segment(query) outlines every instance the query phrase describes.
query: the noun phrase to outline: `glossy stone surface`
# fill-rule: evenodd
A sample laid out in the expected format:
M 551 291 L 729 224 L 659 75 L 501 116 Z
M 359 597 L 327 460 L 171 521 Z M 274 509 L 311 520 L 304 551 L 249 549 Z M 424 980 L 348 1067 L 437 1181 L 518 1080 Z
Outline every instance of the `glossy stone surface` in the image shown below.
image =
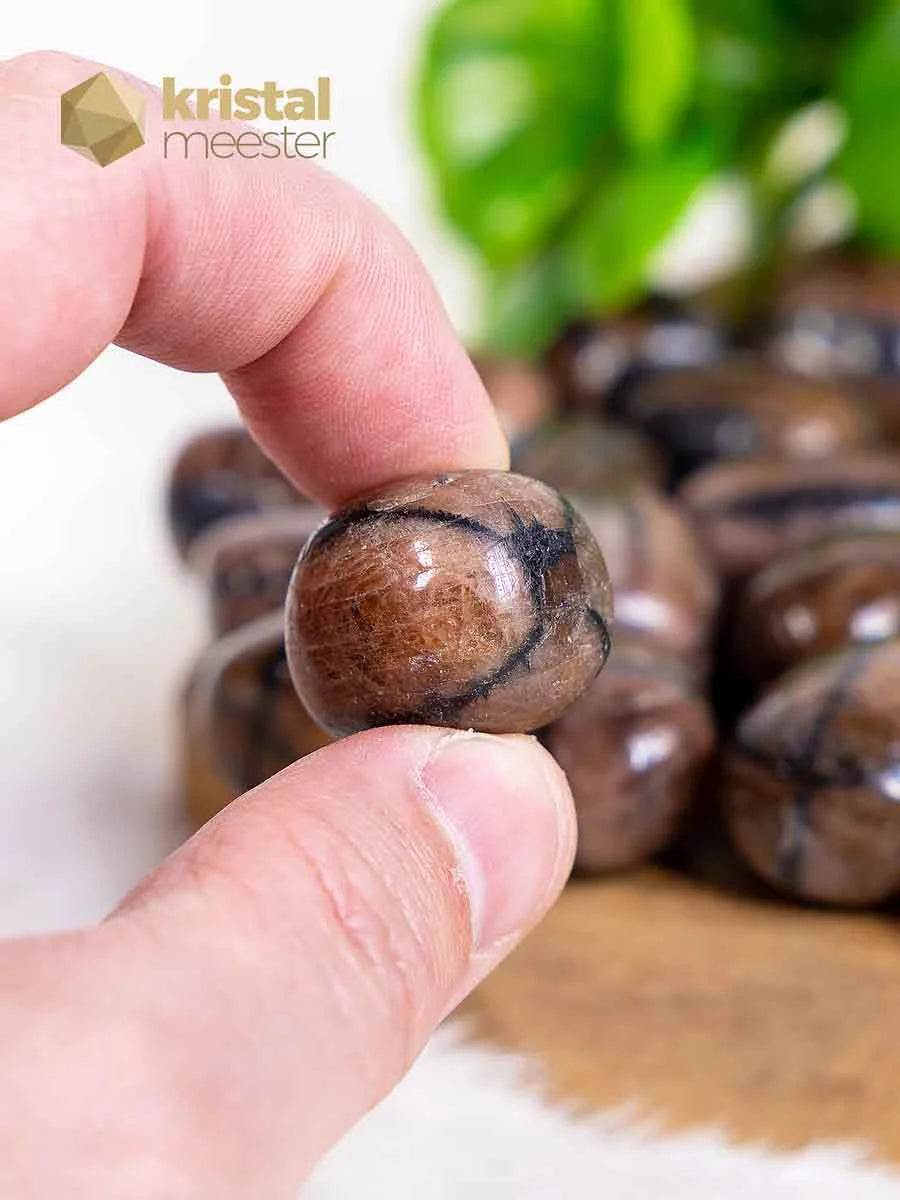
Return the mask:
M 675 480 L 706 464 L 721 459 L 778 457 L 799 460 L 814 460 L 872 441 L 876 431 L 873 420 L 855 398 L 831 385 L 749 359 L 733 359 L 713 365 L 654 373 L 636 382 L 623 396 L 620 416 L 640 429 L 657 444 L 668 460 Z
M 205 821 L 232 799 L 332 740 L 311 718 L 297 696 L 289 677 L 284 646 L 282 613 L 277 612 L 252 622 L 217 640 L 198 658 L 185 696 L 185 801 L 195 821 Z
M 603 492 L 573 497 L 579 510 L 603 551 L 615 598 L 616 630 L 633 634 L 665 655 L 676 657 L 698 678 L 706 674 L 712 624 L 717 610 L 718 586 L 694 533 L 674 504 L 654 489 L 638 483 L 621 482 Z
M 513 445 L 528 435 L 543 422 L 554 415 L 557 405 L 556 391 L 548 372 L 543 365 L 516 358 L 475 355 L 473 361 L 493 403 L 508 440 Z
M 533 480 L 499 471 L 465 471 L 399 482 L 340 511 L 312 537 L 298 563 L 290 587 L 286 618 L 288 658 L 295 687 L 309 710 L 326 729 L 341 734 L 385 723 L 432 723 L 499 732 L 528 732 L 556 718 L 584 689 L 601 668 L 608 654 L 612 599 L 602 554 L 583 521 L 557 492 Z
M 638 432 L 618 423 L 607 421 L 586 414 L 549 422 L 536 430 L 530 437 L 513 448 L 512 465 L 515 471 L 538 479 L 566 493 L 588 493 L 609 487 L 617 482 L 637 479 L 661 485 L 667 476 L 665 464 L 653 444 Z
M 732 661 L 744 677 L 758 683 L 771 680 L 807 660 L 854 643 L 884 640 L 900 635 L 900 533 L 875 533 L 833 538 L 779 558 L 749 581 L 734 618 L 731 642 Z
M 842 456 L 816 463 L 794 463 L 777 460 L 719 464 L 706 468 L 689 478 L 678 494 L 719 574 L 730 581 L 740 579 L 770 563 L 775 557 L 831 534 L 900 529 L 900 454 L 871 451 Z
M 294 506 L 307 502 L 262 452 L 242 427 L 215 430 L 198 436 L 187 444 L 176 461 L 169 484 L 168 507 L 170 525 L 179 553 L 186 555 L 194 539 L 218 522 L 246 514 Z
M 195 539 L 188 552 L 188 563 L 201 578 L 207 589 L 213 634 L 220 635 L 268 613 L 282 611 L 295 563 L 307 539 L 326 516 L 324 511 L 312 505 L 303 505 L 293 509 L 280 509 L 231 518 L 217 523 Z
M 875 410 L 887 435 L 893 440 L 900 440 L 900 263 L 885 257 L 877 259 L 843 253 L 807 258 L 783 283 L 774 302 L 768 348 L 773 357 L 795 369 L 857 385 L 858 395 Z
M 678 663 L 660 657 L 658 651 L 617 634 L 615 649 L 604 671 L 561 717 L 541 733 L 542 739 L 569 777 L 578 816 L 577 867 L 587 872 L 603 872 L 631 866 L 654 854 L 670 840 L 682 815 L 695 797 L 707 769 L 714 744 L 714 730 L 708 707 Z
M 724 353 L 725 343 L 722 332 L 707 315 L 658 297 L 629 312 L 599 321 L 574 322 L 549 352 L 548 361 L 559 389 L 562 401 L 567 407 L 597 412 L 611 404 L 622 381 L 650 371 L 708 363 L 716 360 Z
M 861 905 L 879 901 L 900 889 L 900 642 L 895 641 L 855 648 L 800 667 L 773 686 L 741 720 L 723 772 L 721 798 L 734 843 L 751 867 L 768 881 L 789 894 L 834 904 Z

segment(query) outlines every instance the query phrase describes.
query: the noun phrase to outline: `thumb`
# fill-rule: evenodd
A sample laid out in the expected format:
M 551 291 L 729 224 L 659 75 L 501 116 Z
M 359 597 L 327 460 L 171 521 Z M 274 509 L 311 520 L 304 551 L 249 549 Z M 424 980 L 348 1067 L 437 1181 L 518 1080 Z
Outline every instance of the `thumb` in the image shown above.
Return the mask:
M 39 1144 L 100 1144 L 124 1165 L 152 1145 L 159 1164 L 171 1164 L 205 1196 L 286 1195 L 331 1143 L 395 1084 L 442 1017 L 512 946 L 554 900 L 570 869 L 576 835 L 568 788 L 561 771 L 533 738 L 470 734 L 421 726 L 372 730 L 319 750 L 233 803 L 174 854 L 96 932 L 81 936 L 74 952 L 39 955 L 43 1015 L 39 1032 L 10 1031 L 10 1050 L 34 1076 L 36 1055 L 58 1072 L 61 1048 L 48 1030 L 46 987 L 57 987 L 67 1015 L 60 1027 L 60 1041 L 72 1041 L 72 1006 L 115 1035 L 98 1034 L 74 1072 L 60 1128 L 46 1129 L 53 1115 L 41 1106 Z M 132 1116 L 117 1145 L 118 1114 L 149 1111 L 150 1129 Z

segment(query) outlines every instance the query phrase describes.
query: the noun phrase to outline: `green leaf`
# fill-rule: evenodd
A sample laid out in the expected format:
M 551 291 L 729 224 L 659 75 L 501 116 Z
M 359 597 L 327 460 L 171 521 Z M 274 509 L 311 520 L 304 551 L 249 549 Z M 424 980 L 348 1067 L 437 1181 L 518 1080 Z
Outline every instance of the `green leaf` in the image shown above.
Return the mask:
M 619 31 L 620 55 L 617 92 L 617 105 L 619 122 L 628 143 L 638 154 L 657 150 L 676 129 L 690 100 L 695 76 L 696 52 L 693 20 L 686 0 L 619 0 Z
M 874 111 L 885 103 L 893 107 L 900 97 L 900 1 L 887 0 L 847 48 L 838 83 L 838 92 L 845 102 L 852 117 L 874 115 Z
M 558 253 L 549 251 L 539 257 L 505 272 L 495 272 L 489 283 L 484 324 L 484 342 L 487 348 L 497 353 L 531 357 L 542 353 L 577 310 L 564 294 Z
M 606 0 L 496 0 L 456 0 L 441 12 L 430 33 L 420 84 L 418 109 L 421 134 L 446 211 L 456 226 L 493 267 L 506 268 L 533 255 L 549 237 L 583 190 L 585 175 L 611 103 L 601 64 L 608 48 Z
M 840 77 L 839 93 L 844 102 L 849 122 L 849 134 L 837 166 L 839 176 L 850 188 L 855 198 L 860 232 L 888 250 L 900 250 L 900 204 L 898 200 L 898 156 L 900 152 L 900 0 L 888 0 L 849 46 Z
M 621 306 L 635 299 L 643 289 L 651 257 L 681 216 L 701 182 L 711 174 L 716 164 L 715 152 L 709 139 L 701 138 L 683 144 L 655 160 L 622 167 L 615 175 L 604 181 L 567 236 L 565 252 L 566 292 L 587 311 L 601 311 Z
M 756 143 L 750 155 L 758 154 L 761 125 L 773 129 L 790 115 L 797 105 L 811 102 L 821 96 L 820 76 L 829 74 L 822 47 L 808 38 L 797 38 L 786 23 L 780 0 L 693 0 L 698 28 L 697 86 L 699 114 L 706 128 L 718 130 L 733 156 L 745 154 L 749 142 Z
M 581 128 L 566 126 L 546 115 L 515 135 L 493 154 L 466 167 L 442 173 L 443 201 L 452 220 L 480 250 L 490 264 L 501 267 L 515 263 L 531 253 L 568 212 L 582 189 L 587 152 Z
M 860 24 L 867 19 L 878 6 L 879 0 L 780 0 L 784 20 L 800 34 L 813 39 L 845 37 L 853 33 Z

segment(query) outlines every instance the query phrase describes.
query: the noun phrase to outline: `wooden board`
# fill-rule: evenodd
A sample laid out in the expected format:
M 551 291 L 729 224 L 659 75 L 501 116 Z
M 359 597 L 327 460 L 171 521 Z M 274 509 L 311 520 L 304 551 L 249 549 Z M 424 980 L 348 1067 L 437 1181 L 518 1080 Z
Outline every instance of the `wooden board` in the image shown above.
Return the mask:
M 627 1103 L 668 1129 L 716 1125 L 733 1137 L 788 1148 L 824 1138 L 865 1142 L 878 1157 L 900 1162 L 900 940 L 894 915 L 838 913 L 787 905 L 768 896 L 727 892 L 653 866 L 629 876 L 571 884 L 544 923 L 477 992 L 464 1009 L 478 1034 L 537 1057 L 551 1091 L 598 1109 Z

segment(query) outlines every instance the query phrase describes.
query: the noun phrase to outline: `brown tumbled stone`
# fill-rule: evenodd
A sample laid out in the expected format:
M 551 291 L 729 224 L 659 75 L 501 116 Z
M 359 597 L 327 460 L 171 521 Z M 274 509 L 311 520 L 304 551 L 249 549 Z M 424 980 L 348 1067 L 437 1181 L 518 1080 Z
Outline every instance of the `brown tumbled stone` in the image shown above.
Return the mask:
M 647 372 L 716 361 L 724 351 L 724 339 L 721 331 L 706 315 L 664 300 L 653 299 L 628 312 L 594 321 L 578 321 L 566 330 L 549 352 L 548 361 L 565 406 L 596 412 L 608 406 L 623 380 Z
M 176 545 L 182 555 L 186 556 L 195 538 L 219 522 L 245 514 L 295 506 L 308 503 L 265 455 L 243 428 L 237 426 L 212 431 L 197 436 L 186 445 L 177 459 L 170 478 L 168 498 L 169 522 Z
M 232 799 L 260 783 L 303 756 L 329 743 L 332 739 L 313 721 L 297 696 L 290 679 L 285 656 L 282 613 L 276 612 L 251 622 L 218 639 L 207 648 L 196 663 L 187 690 L 185 702 L 185 744 L 186 804 L 195 821 L 205 821 Z
M 758 682 L 768 681 L 809 659 L 852 643 L 884 640 L 900 635 L 900 533 L 887 532 L 834 538 L 788 554 L 774 562 L 749 580 L 734 618 L 731 649 L 736 667 L 745 678 Z
M 576 505 L 603 551 L 615 598 L 617 630 L 636 635 L 648 645 L 681 661 L 697 677 L 702 677 L 707 669 L 711 629 L 717 608 L 718 586 L 695 535 L 674 504 L 654 489 L 638 483 L 621 483 L 602 492 L 575 497 Z
M 770 563 L 775 557 L 831 534 L 900 529 L 900 454 L 870 451 L 809 463 L 797 463 L 775 460 L 715 464 L 690 477 L 678 494 L 717 571 L 730 582 L 740 579 Z
M 223 634 L 260 616 L 283 609 L 289 581 L 298 556 L 308 538 L 325 517 L 326 513 L 309 503 L 295 508 L 248 514 L 218 522 L 196 538 L 188 552 L 188 562 L 205 584 L 208 592 L 213 633 L 217 635 Z
M 638 432 L 620 424 L 582 414 L 550 422 L 537 429 L 530 437 L 513 448 L 512 465 L 517 472 L 536 478 L 566 493 L 589 493 L 624 480 L 637 479 L 660 485 L 666 478 L 666 468 L 659 453 L 650 441 Z
M 346 733 L 380 724 L 416 722 L 468 727 L 495 732 L 530 731 L 556 718 L 583 690 L 601 668 L 608 654 L 612 599 L 603 557 L 584 522 L 558 493 L 536 481 L 505 472 L 472 470 L 401 481 L 338 512 L 310 538 L 290 584 L 286 618 L 288 660 L 298 694 L 318 721 L 334 733 Z
M 834 904 L 861 905 L 878 902 L 900 889 L 900 641 L 891 641 L 872 646 L 861 646 L 802 665 L 774 685 L 742 718 L 724 764 L 720 796 L 735 845 L 752 868 L 776 887 L 795 896 Z
M 900 439 L 900 264 L 893 258 L 833 253 L 808 258 L 783 281 L 774 300 L 768 346 L 772 356 L 796 369 L 852 385 L 860 397 L 876 413 L 887 436 L 894 441 Z
M 578 816 L 577 866 L 586 872 L 602 872 L 631 866 L 654 854 L 671 839 L 683 814 L 697 794 L 714 746 L 714 728 L 706 702 L 695 690 L 686 672 L 674 661 L 661 658 L 658 651 L 617 635 L 616 646 L 604 671 L 561 717 L 541 733 L 542 740 L 569 776 Z
M 750 359 L 737 358 L 706 366 L 653 373 L 636 382 L 623 397 L 621 415 L 651 438 L 667 456 L 675 479 L 715 460 L 775 457 L 802 461 L 821 458 L 871 442 L 877 433 L 873 420 L 853 396 L 830 385 Z

